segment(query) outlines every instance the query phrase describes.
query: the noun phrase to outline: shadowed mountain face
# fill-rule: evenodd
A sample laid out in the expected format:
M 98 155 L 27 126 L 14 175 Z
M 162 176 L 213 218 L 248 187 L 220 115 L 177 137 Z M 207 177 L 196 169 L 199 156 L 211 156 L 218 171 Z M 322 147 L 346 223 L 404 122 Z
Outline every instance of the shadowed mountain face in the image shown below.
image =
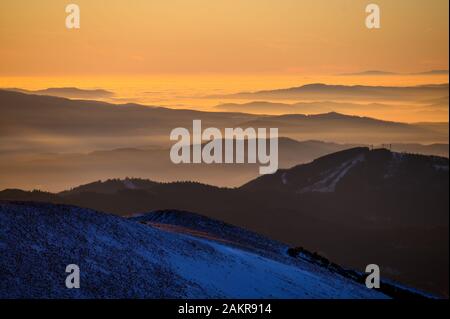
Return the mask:
M 323 267 L 304 255 L 294 258 L 288 255 L 286 245 L 236 227 L 193 214 L 177 212 L 155 213 L 132 219 L 128 219 L 70 206 L 30 203 L 0 202 L 0 223 L 3 229 L 0 233 L 1 271 L 0 298 L 175 298 L 179 299 L 214 298 L 356 298 L 384 299 L 389 297 L 378 290 L 367 289 L 364 284 L 342 275 L 341 267 Z M 81 289 L 67 289 L 65 285 L 66 266 L 74 263 L 80 267 L 81 279 Z
M 194 183 L 177 183 L 163 184 L 134 179 L 97 182 L 57 194 L 8 190 L 0 193 L 0 199 L 19 200 L 35 200 L 73 204 L 122 215 L 157 209 L 172 208 L 193 211 L 247 228 L 293 245 L 302 245 L 344 265 L 362 269 L 368 264 L 375 263 L 381 267 L 382 275 L 429 291 L 448 296 L 448 159 L 436 157 L 393 153 L 383 149 L 354 148 L 320 158 L 312 162 L 256 179 L 237 189 L 225 189 Z

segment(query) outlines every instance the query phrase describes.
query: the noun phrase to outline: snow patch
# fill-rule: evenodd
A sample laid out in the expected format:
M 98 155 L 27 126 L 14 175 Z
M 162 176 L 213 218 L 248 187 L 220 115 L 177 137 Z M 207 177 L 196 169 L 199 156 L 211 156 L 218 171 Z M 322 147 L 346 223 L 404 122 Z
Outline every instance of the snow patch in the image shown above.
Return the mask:
M 405 157 L 405 153 L 401 153 L 393 152 L 391 154 L 391 159 L 388 166 L 386 173 L 383 176 L 384 179 L 387 179 L 392 177 L 395 176 L 396 173 L 401 164 Z
M 328 171 L 322 175 L 327 175 L 320 180 L 312 185 L 303 188 L 298 192 L 302 193 L 311 192 L 320 192 L 325 193 L 334 192 L 339 181 L 357 164 L 365 160 L 365 154 L 360 154 L 354 158 L 349 160 L 342 163 L 336 168 L 334 170 Z
M 287 180 L 287 173 L 285 172 L 283 172 L 281 176 L 281 178 L 283 185 L 287 185 L 288 181 Z
M 133 189 L 138 189 L 138 187 L 134 184 L 132 180 L 128 179 L 124 179 L 126 180 L 123 180 L 123 185 L 126 187 L 124 188 L 135 190 Z
M 448 172 L 449 171 L 449 167 L 448 165 L 444 165 L 434 164 L 433 166 L 435 170 L 440 171 Z

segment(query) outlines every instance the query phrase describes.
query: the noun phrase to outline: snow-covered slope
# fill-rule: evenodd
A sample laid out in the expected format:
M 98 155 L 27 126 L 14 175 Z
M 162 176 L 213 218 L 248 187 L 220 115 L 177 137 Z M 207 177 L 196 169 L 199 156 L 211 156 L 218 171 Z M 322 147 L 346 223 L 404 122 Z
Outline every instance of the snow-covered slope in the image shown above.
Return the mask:
M 289 257 L 284 251 L 285 247 L 281 244 L 243 230 L 236 229 L 237 233 L 233 238 L 232 226 L 204 219 L 198 228 L 192 228 L 184 217 L 201 218 L 195 215 L 184 215 L 183 223 L 172 223 L 173 228 L 163 227 L 162 215 L 151 215 L 147 220 L 143 217 L 127 219 L 71 206 L 36 203 L 0 202 L 0 297 L 5 298 L 221 298 L 385 298 L 385 295 L 305 260 Z M 81 289 L 66 289 L 65 284 L 66 276 L 65 269 L 68 264 L 77 264 L 81 271 Z

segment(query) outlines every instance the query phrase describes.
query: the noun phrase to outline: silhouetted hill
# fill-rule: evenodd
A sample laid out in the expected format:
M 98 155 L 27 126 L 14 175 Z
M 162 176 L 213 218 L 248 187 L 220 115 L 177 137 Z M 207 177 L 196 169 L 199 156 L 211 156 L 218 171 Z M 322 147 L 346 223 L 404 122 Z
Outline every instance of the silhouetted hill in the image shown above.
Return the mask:
M 59 194 L 63 195 L 68 193 L 73 194 L 89 192 L 105 194 L 114 194 L 120 190 L 129 189 L 135 190 L 142 189 L 150 189 L 158 184 L 158 183 L 143 179 L 127 179 L 122 180 L 116 179 L 111 179 L 104 182 L 98 181 L 76 187 L 69 191 L 68 190 Z

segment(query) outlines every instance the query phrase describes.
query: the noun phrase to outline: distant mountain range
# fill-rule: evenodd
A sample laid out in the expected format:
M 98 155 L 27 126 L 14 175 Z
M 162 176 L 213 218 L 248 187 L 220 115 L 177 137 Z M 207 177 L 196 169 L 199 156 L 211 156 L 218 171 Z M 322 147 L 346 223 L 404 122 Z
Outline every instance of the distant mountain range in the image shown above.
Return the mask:
M 217 105 L 215 108 L 220 111 L 250 113 L 274 115 L 293 114 L 309 114 L 328 113 L 343 110 L 350 111 L 350 110 L 363 112 L 369 110 L 367 109 L 375 108 L 379 110 L 385 110 L 391 108 L 392 106 L 379 103 L 364 104 L 352 103 L 344 103 L 328 101 L 312 102 L 301 102 L 292 104 L 263 101 L 254 101 L 246 103 L 226 103 Z
M 227 127 L 279 127 L 279 135 L 299 140 L 321 140 L 329 142 L 360 144 L 406 143 L 448 143 L 448 123 L 435 124 L 428 126 L 385 121 L 362 117 L 345 115 L 334 112 L 307 116 L 301 115 L 266 116 L 241 113 L 219 112 L 204 112 L 188 110 L 178 110 L 159 107 L 150 107 L 134 104 L 117 105 L 94 101 L 70 100 L 56 97 L 32 95 L 0 90 L 0 130 L 3 140 L 0 151 L 37 149 L 43 152 L 56 152 L 91 151 L 103 149 L 138 147 L 150 144 L 169 145 L 168 137 L 172 129 L 178 127 L 192 128 L 192 119 L 201 119 L 203 127 L 216 127 L 220 129 Z M 440 85 L 435 90 L 441 91 Z
M 85 99 L 106 98 L 114 96 L 114 93 L 106 90 L 100 89 L 81 89 L 74 87 L 65 87 L 61 88 L 49 88 L 41 90 L 29 90 L 17 88 L 9 88 L 5 89 L 5 90 L 23 93 L 30 94 L 41 95 L 45 95 L 59 97 L 70 98 Z
M 427 71 L 416 73 L 414 74 L 423 75 L 447 75 L 449 74 L 449 70 L 430 70 L 432 71 Z
M 431 296 L 383 280 L 380 289 L 367 289 L 364 283 L 365 275 L 345 269 L 321 256 L 305 249 L 297 250 L 296 254 L 290 253 L 289 246 L 243 229 L 195 214 L 179 211 L 158 211 L 127 219 L 72 206 L 17 202 L 0 202 L 0 220 L 2 227 L 0 238 L 2 281 L 0 287 L 0 298 L 167 298 L 172 299 L 227 298 L 253 299 L 260 298 L 353 299 L 422 298 Z M 81 289 L 66 289 L 65 284 L 65 266 L 75 263 L 81 269 Z
M 254 101 L 246 103 L 225 103 L 217 105 L 215 109 L 219 111 L 236 112 L 242 112 L 254 114 L 280 115 L 291 114 L 315 114 L 335 112 L 396 121 L 398 119 L 404 122 L 415 122 L 419 117 L 423 121 L 444 121 L 448 118 L 449 110 L 448 95 L 441 98 L 422 100 L 417 103 L 405 102 L 405 104 L 363 103 L 341 102 L 326 101 L 308 102 L 287 103 L 263 101 Z
M 327 141 L 347 142 L 367 144 L 402 143 L 435 143 L 430 141 L 437 139 L 444 143 L 448 143 L 448 123 L 436 123 L 431 126 L 427 126 L 426 123 L 417 124 L 410 124 L 379 120 L 367 117 L 353 116 L 346 115 L 334 112 L 329 113 L 308 115 L 296 114 L 289 114 L 285 115 L 260 117 L 241 124 L 242 127 L 278 127 L 281 135 L 299 139 L 309 138 Z
M 97 101 L 73 100 L 50 96 L 43 96 L 0 90 L 0 132 L 6 141 L 9 136 L 16 141 L 8 148 L 25 149 L 34 148 L 42 151 L 55 150 L 54 146 L 60 142 L 65 150 L 73 150 L 76 145 L 81 146 L 83 150 L 92 150 L 139 146 L 157 143 L 169 144 L 169 136 L 172 129 L 178 127 L 192 127 L 192 119 L 201 119 L 203 125 L 221 128 L 225 125 L 231 127 L 235 126 L 239 123 L 256 117 L 248 114 L 204 112 L 187 110 L 178 110 L 134 104 L 113 104 Z M 46 140 L 52 141 L 45 145 Z M 3 143 L 2 148 L 8 147 Z M 75 145 L 70 144 L 73 140 Z
M 321 83 L 316 83 L 295 87 L 282 89 L 268 90 L 252 92 L 244 92 L 226 95 L 216 95 L 215 98 L 239 99 L 246 99 L 259 100 L 263 99 L 272 100 L 294 99 L 299 100 L 322 101 L 332 100 L 338 101 L 415 101 L 425 99 L 444 97 L 449 95 L 448 83 L 435 85 L 434 84 L 426 85 L 398 87 L 399 86 L 373 86 L 355 85 L 351 86 L 345 85 L 329 85 Z
M 339 75 L 346 76 L 372 76 L 393 75 L 406 75 L 404 76 L 411 75 L 447 75 L 449 74 L 449 70 L 433 70 L 421 72 L 411 73 L 401 73 L 385 71 L 375 70 L 370 70 L 366 71 L 351 73 L 344 73 Z
M 393 153 L 384 149 L 353 148 L 322 157 L 308 164 L 301 165 L 256 179 L 239 188 L 231 189 L 221 188 L 195 183 L 160 183 L 137 179 L 113 180 L 88 184 L 57 194 L 8 190 L 0 191 L 0 199 L 38 201 L 70 204 L 122 215 L 169 208 L 192 211 L 249 229 L 295 246 L 301 245 L 343 265 L 362 270 L 368 263 L 376 263 L 381 267 L 384 278 L 391 278 L 425 290 L 448 296 L 448 226 L 449 222 L 448 181 L 448 159 L 438 157 Z

